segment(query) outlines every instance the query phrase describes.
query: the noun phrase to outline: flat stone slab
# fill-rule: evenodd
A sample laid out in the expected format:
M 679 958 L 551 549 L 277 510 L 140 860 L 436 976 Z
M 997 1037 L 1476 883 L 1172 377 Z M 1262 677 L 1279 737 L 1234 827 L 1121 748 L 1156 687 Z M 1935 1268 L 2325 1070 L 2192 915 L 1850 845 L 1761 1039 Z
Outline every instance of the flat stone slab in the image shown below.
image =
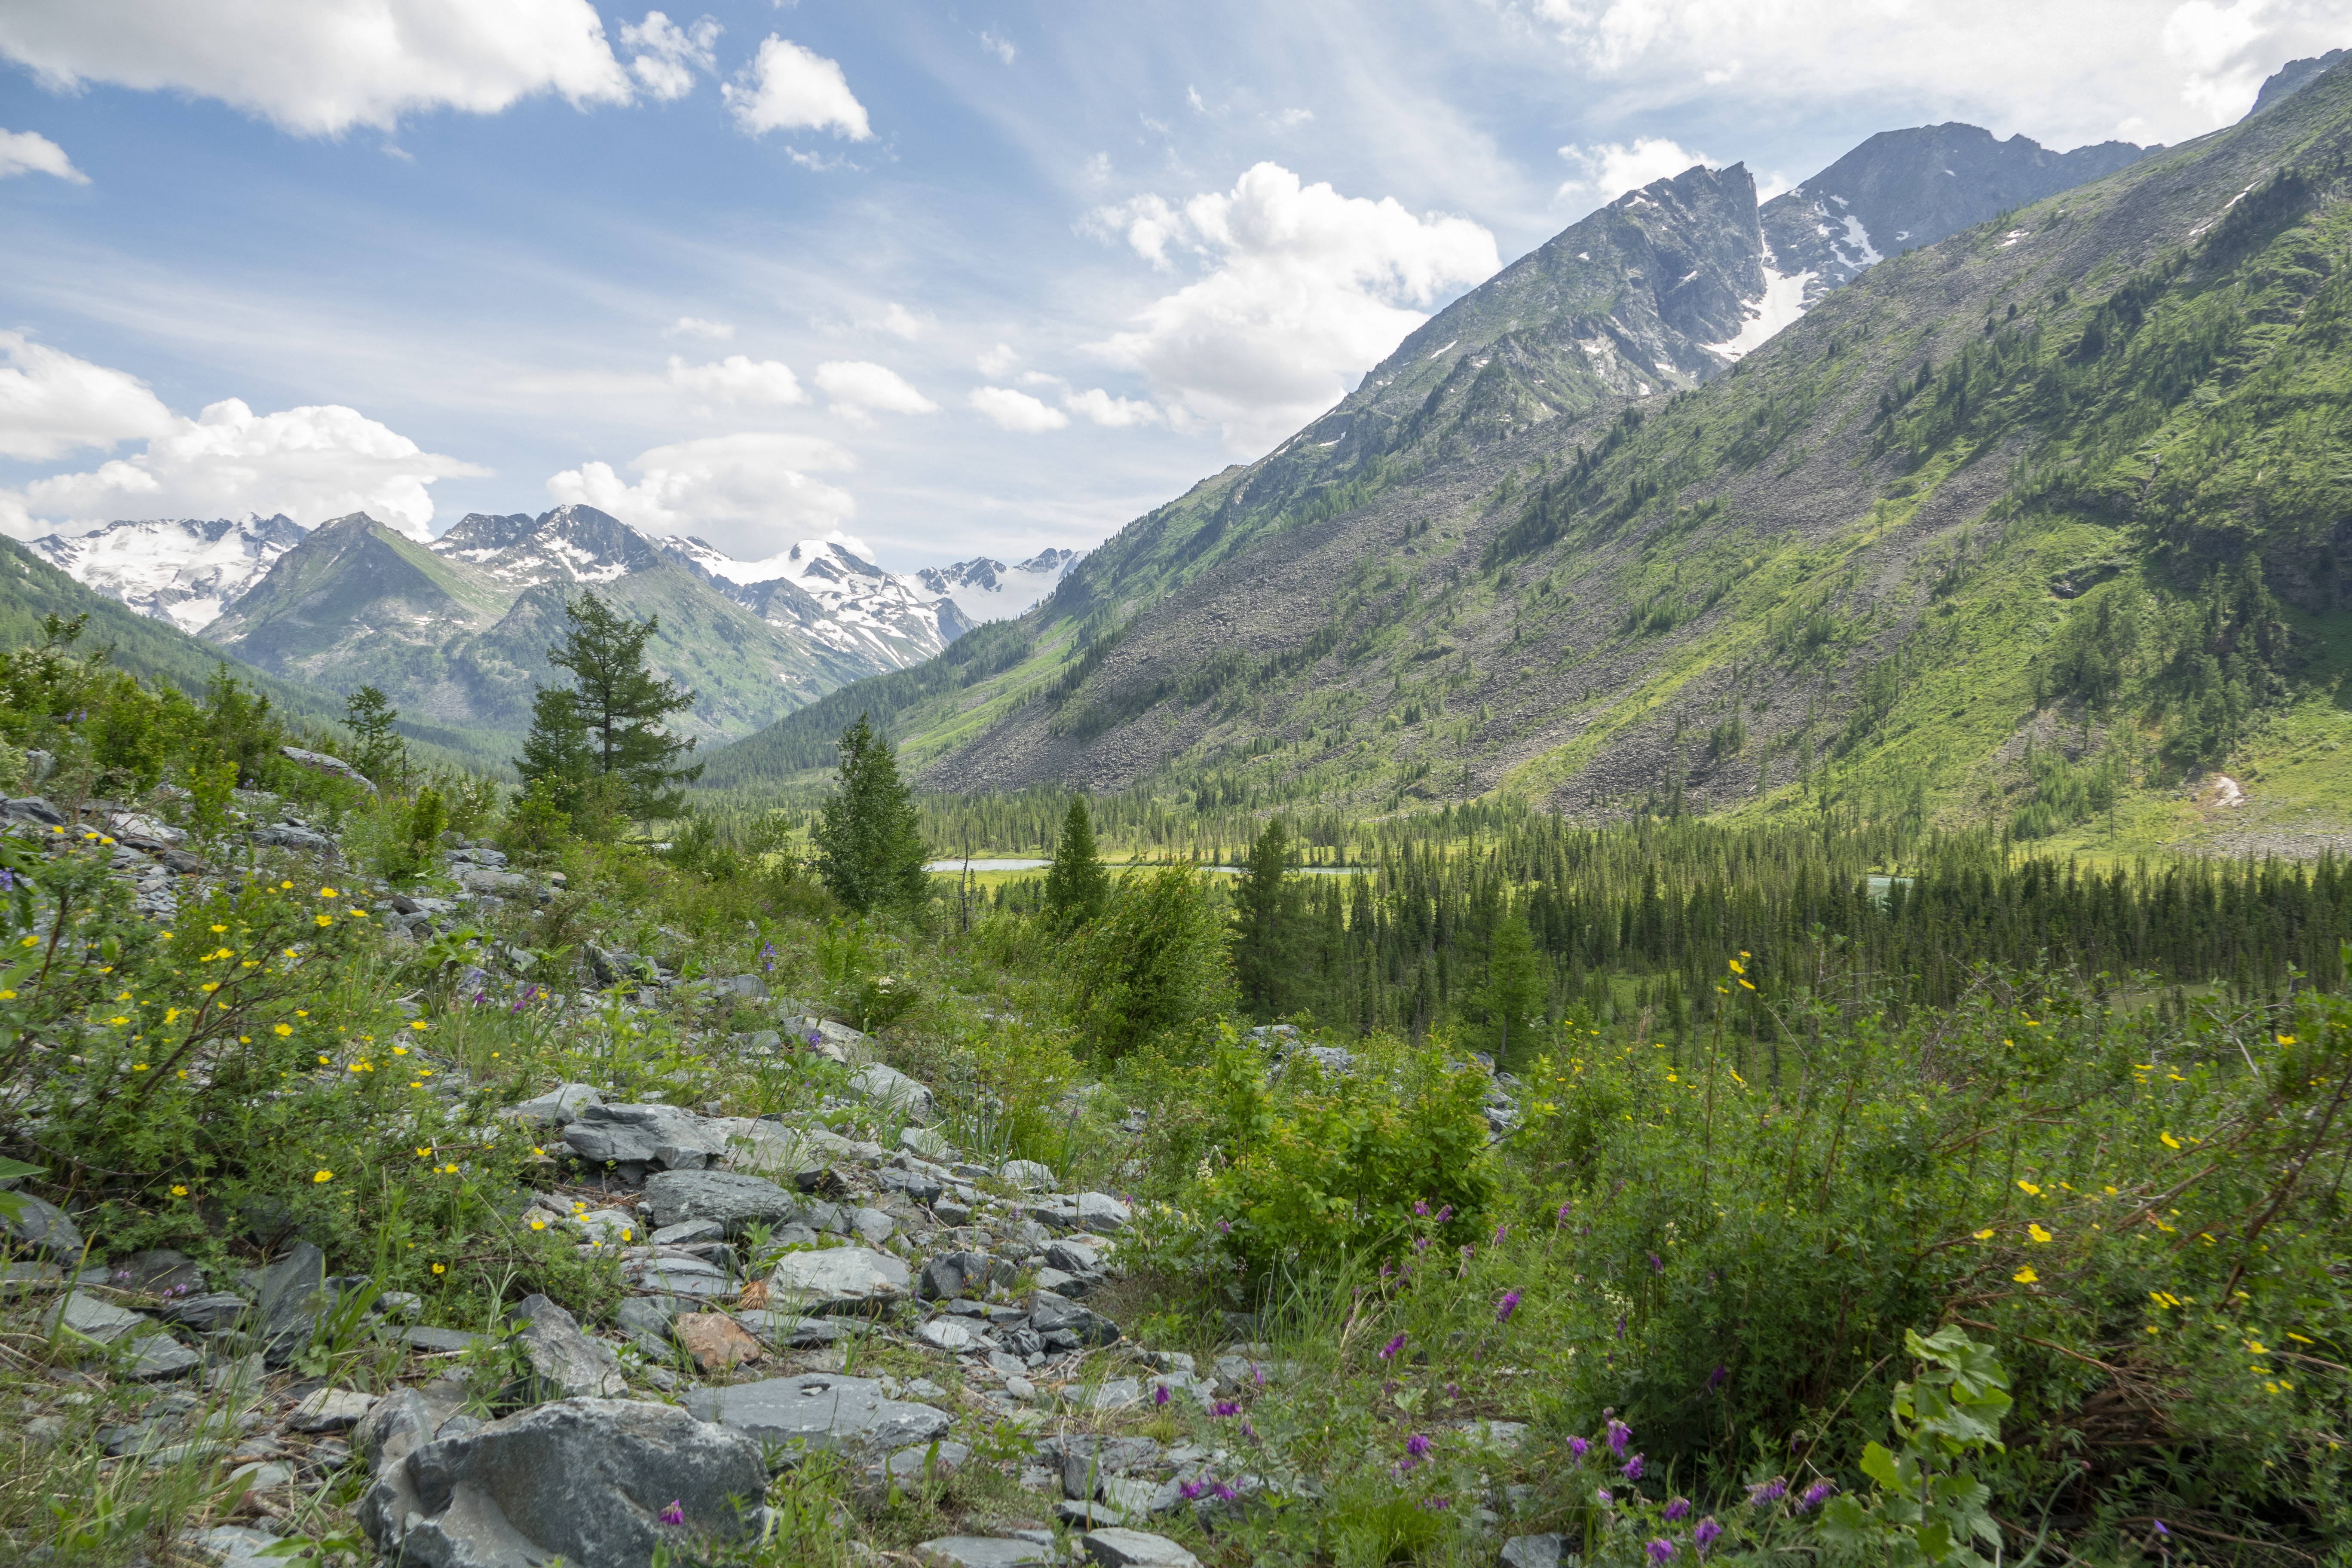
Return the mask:
M 811 1448 L 859 1447 L 894 1450 L 913 1444 L 926 1444 L 946 1434 L 953 1425 L 947 1414 L 929 1405 L 887 1399 L 877 1381 L 822 1373 L 696 1391 L 687 1395 L 686 1408 L 698 1417 L 772 1444 L 801 1443 Z
M 822 1314 L 851 1312 L 899 1300 L 908 1293 L 911 1278 L 907 1265 L 894 1256 L 861 1247 L 839 1247 L 817 1251 L 789 1254 L 778 1261 L 768 1281 L 769 1300 L 774 1307 Z
M 719 1313 L 693 1313 L 678 1316 L 672 1325 L 672 1332 L 702 1371 L 709 1373 L 762 1359 L 763 1352 L 758 1341 L 729 1316 Z
M 1567 1551 L 1567 1537 L 1555 1533 L 1521 1535 L 1509 1538 L 1501 1548 L 1499 1558 L 1501 1568 L 1561 1568 L 1564 1558 L 1572 1560 L 1573 1554 Z
M 1017 1540 L 963 1536 L 954 1536 L 922 1542 L 915 1550 L 919 1560 L 934 1568 L 1018 1568 L 1055 1563 L 1058 1560 L 1051 1547 Z
M 928 1444 L 911 1445 L 890 1455 L 885 1465 L 886 1473 L 903 1480 L 919 1480 L 925 1478 L 927 1471 L 940 1478 L 950 1475 L 971 1458 L 972 1450 L 966 1444 L 942 1441 L 935 1445 Z
M 1080 1544 L 1088 1560 L 1106 1568 L 1201 1568 L 1198 1558 L 1169 1538 L 1125 1527 L 1093 1531 L 1082 1538 Z
M 741 1311 L 731 1314 L 735 1322 L 764 1343 L 779 1348 L 813 1349 L 831 1345 L 853 1331 L 838 1322 L 828 1319 L 803 1317 L 794 1313 L 765 1311 Z
M 378 1397 L 350 1389 L 319 1388 L 298 1404 L 289 1422 L 296 1431 L 310 1433 L 345 1430 L 357 1425 L 375 1405 Z
M 61 1327 L 106 1345 L 120 1340 L 149 1320 L 139 1314 L 76 1289 L 45 1311 L 39 1322 L 44 1333 L 56 1333 Z
M 531 1393 L 541 1399 L 617 1398 L 626 1393 L 626 1382 L 617 1356 L 610 1347 L 584 1334 L 568 1311 L 543 1295 L 532 1295 L 509 1310 L 509 1317 L 523 1325 L 515 1339 L 530 1368 L 527 1381 Z
M 934 1120 L 933 1098 L 930 1089 L 922 1083 L 886 1065 L 875 1063 L 857 1069 L 849 1076 L 849 1087 L 863 1098 L 887 1110 L 895 1111 L 911 1122 L 927 1125 Z
M 738 1173 L 700 1170 L 668 1170 L 647 1178 L 643 1195 L 657 1227 L 667 1228 L 696 1221 L 716 1222 L 727 1236 L 738 1236 L 753 1222 L 776 1226 L 793 1220 L 802 1206 L 799 1195 L 763 1177 Z
M 508 1108 L 504 1114 L 513 1118 L 563 1126 L 574 1121 L 588 1107 L 602 1107 L 604 1102 L 593 1088 L 588 1084 L 566 1082 L 544 1094 Z
M 126 1370 L 126 1375 L 134 1381 L 155 1382 L 184 1376 L 200 1367 L 204 1359 L 197 1352 L 181 1344 L 168 1334 L 156 1332 L 132 1342 L 135 1355 Z
M 468 1331 L 422 1326 L 411 1326 L 403 1331 L 403 1341 L 409 1348 L 430 1353 L 448 1353 L 461 1352 L 476 1342 L 479 1335 Z

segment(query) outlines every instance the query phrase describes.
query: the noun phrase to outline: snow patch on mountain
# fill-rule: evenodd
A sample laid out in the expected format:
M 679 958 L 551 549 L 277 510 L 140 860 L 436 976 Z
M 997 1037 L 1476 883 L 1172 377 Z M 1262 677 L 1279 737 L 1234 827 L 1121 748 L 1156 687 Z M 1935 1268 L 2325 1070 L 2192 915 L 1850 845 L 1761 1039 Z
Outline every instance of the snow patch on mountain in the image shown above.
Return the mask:
M 1777 270 L 1777 260 L 1768 246 L 1764 255 L 1766 286 L 1762 296 L 1741 301 L 1745 321 L 1740 331 L 1728 340 L 1700 345 L 1728 362 L 1737 362 L 1801 319 L 1806 310 L 1806 290 L 1817 275 L 1811 270 L 1786 273 Z
M 241 520 L 163 519 L 115 521 L 75 537 L 53 533 L 31 542 L 27 547 L 84 585 L 139 612 L 194 634 L 214 622 L 233 601 L 268 573 L 272 563 L 304 537 L 305 531 L 282 513 L 267 519 L 250 513 Z
M 915 575 L 931 594 L 951 599 L 973 626 L 1019 616 L 1047 596 L 1080 556 L 1076 550 L 1048 548 L 1031 559 L 1011 565 L 983 556 L 941 568 L 923 568 Z
M 803 540 L 778 555 L 754 562 L 738 562 L 699 538 L 682 536 L 662 540 L 663 547 L 706 574 L 714 584 L 772 625 L 794 628 L 827 648 L 893 668 L 904 668 L 937 654 L 975 624 L 949 595 L 930 590 L 920 581 L 887 571 L 857 548 L 835 540 Z

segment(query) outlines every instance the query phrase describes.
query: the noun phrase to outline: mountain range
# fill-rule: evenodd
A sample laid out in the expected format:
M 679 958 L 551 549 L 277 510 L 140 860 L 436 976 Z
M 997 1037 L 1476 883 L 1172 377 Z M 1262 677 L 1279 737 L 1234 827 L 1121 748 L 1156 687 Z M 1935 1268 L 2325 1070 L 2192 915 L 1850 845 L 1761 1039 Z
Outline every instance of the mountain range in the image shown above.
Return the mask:
M 2191 768 L 2225 753 L 2264 705 L 2343 649 L 2351 436 L 2340 424 L 2352 68 L 2322 67 L 2237 125 L 2172 149 L 2099 145 L 2063 154 L 1952 125 L 1881 135 L 1760 209 L 1744 168 L 1695 168 L 1618 198 L 1437 313 L 1335 408 L 1255 464 L 1229 468 L 1122 529 L 1024 617 L 976 630 L 926 664 L 859 681 L 713 757 L 709 782 L 788 781 L 831 762 L 831 740 L 861 710 L 882 721 L 935 788 L 1195 784 L 1213 799 L 1310 800 L 1360 811 L 1504 790 L 1559 809 L 1602 813 L 1646 799 L 1724 806 L 1864 785 L 1908 806 L 2021 822 L 2081 813 L 2126 763 Z

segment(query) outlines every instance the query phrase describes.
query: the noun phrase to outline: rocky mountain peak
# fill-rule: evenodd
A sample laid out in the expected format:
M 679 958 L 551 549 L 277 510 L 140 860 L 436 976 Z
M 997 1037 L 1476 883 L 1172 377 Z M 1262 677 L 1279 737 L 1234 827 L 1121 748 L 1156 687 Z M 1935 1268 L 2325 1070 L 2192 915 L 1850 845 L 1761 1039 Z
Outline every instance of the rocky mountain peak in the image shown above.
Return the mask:
M 2342 62 L 2352 50 L 2337 48 L 2319 56 L 2289 61 L 2263 82 L 2247 118 L 2259 114 L 2306 86 L 2323 73 Z
M 525 588 L 552 582 L 590 584 L 607 584 L 623 575 L 659 564 L 665 556 L 661 543 L 597 508 L 568 503 L 531 519 L 524 514 L 469 514 L 430 546 L 436 553 L 475 563 L 500 582 Z
M 303 541 L 305 531 L 282 512 L 265 519 L 254 513 L 240 519 L 162 519 L 117 521 L 79 535 L 50 534 L 29 543 L 33 552 L 83 584 L 142 613 L 193 633 L 207 626 L 267 572 L 277 558 Z

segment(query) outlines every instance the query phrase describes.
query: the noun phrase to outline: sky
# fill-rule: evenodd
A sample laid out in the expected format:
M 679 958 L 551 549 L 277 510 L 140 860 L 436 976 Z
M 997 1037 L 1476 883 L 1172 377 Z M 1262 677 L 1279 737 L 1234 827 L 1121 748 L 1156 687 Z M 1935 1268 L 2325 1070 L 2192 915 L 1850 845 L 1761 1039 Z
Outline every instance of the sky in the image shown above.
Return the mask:
M 1801 181 L 1876 131 L 1957 119 L 2063 149 L 2110 138 L 2176 144 L 2236 121 L 2279 64 L 2352 42 L 2352 0 L 1421 0 L 1394 4 L 1139 0 L 966 5 L 893 0 L 752 0 L 661 12 L 568 0 L 7 0 L 0 35 L 0 531 L 23 538 L 131 518 L 286 512 L 307 526 L 358 509 L 423 538 L 472 511 L 535 512 L 574 500 L 754 560 L 809 536 L 849 539 L 893 570 L 1091 545 L 1227 464 L 1255 459 L 1331 405 L 1430 313 L 1616 194 L 1700 162 L 1748 163 L 1765 195 Z

